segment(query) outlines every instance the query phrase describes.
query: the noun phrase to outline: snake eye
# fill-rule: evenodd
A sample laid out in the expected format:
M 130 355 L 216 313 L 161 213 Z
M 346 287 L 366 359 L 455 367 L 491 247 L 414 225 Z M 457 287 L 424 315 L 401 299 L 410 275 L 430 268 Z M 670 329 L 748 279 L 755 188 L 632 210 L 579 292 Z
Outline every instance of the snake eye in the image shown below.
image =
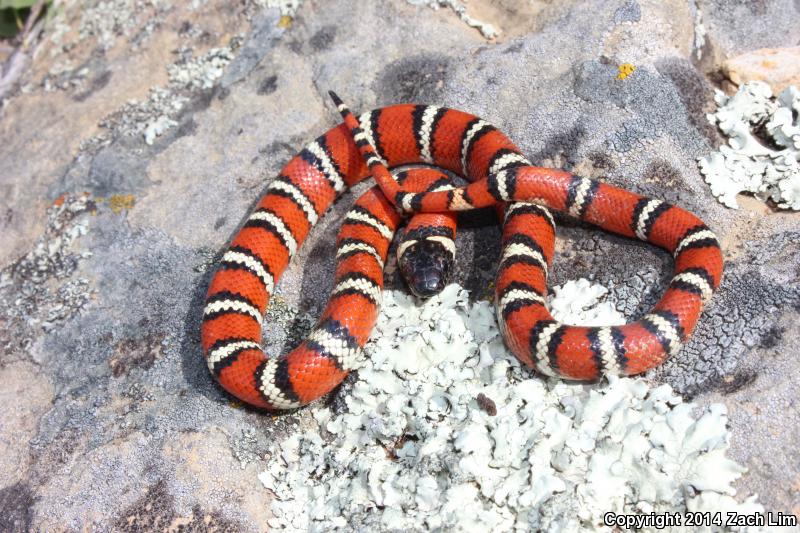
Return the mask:
M 398 259 L 400 272 L 413 294 L 421 298 L 430 298 L 443 290 L 449 280 L 454 259 L 453 254 L 447 247 L 437 240 L 429 239 L 422 239 L 405 248 Z

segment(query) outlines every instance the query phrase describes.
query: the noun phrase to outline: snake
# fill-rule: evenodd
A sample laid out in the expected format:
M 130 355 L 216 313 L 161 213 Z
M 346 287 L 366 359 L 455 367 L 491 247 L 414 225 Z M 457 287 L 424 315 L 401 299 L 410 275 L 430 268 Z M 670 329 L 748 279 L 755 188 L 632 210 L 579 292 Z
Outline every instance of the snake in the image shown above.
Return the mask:
M 564 170 L 533 165 L 504 133 L 479 117 L 451 108 L 414 104 L 390 105 L 355 116 L 335 94 L 330 93 L 343 121 L 299 150 L 272 181 L 223 254 L 209 285 L 202 316 L 201 343 L 209 371 L 223 388 L 244 403 L 273 411 L 299 408 L 329 393 L 360 365 L 379 310 L 384 282 L 383 272 L 394 235 L 408 214 L 413 216 L 399 248 L 419 248 L 416 262 L 429 263 L 454 250 L 450 233 L 436 229 L 423 216 L 453 216 L 458 212 L 493 206 L 502 214 L 502 242 L 494 289 L 496 315 L 505 344 L 521 362 L 540 374 L 569 380 L 596 381 L 608 375 L 631 376 L 654 368 L 682 349 L 724 274 L 722 252 L 716 235 L 699 217 L 677 206 Z M 554 319 L 547 308 L 548 276 L 555 252 L 555 211 L 618 235 L 647 242 L 673 254 L 674 273 L 659 302 L 639 319 L 621 326 L 591 327 L 568 325 Z M 297 347 L 283 355 L 267 355 L 261 344 L 266 310 L 279 278 L 315 224 L 346 190 L 371 176 L 378 183 L 360 196 L 344 216 L 336 241 L 335 271 L 330 297 L 316 325 Z M 422 275 L 422 293 L 437 291 L 441 275 Z M 466 180 L 464 187 L 441 181 L 445 170 Z M 405 176 L 392 171 L 409 165 L 422 166 Z

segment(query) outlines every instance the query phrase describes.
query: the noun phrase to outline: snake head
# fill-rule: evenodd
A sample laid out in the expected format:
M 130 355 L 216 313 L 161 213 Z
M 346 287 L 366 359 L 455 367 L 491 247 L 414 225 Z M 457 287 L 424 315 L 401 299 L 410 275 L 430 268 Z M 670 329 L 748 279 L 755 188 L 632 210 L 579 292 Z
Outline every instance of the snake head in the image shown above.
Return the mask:
M 417 240 L 413 239 L 403 242 L 398 249 L 398 262 L 400 271 L 412 293 L 421 298 L 429 298 L 441 292 L 448 283 L 453 269 L 455 246 L 451 238 L 437 236 L 432 236 Z

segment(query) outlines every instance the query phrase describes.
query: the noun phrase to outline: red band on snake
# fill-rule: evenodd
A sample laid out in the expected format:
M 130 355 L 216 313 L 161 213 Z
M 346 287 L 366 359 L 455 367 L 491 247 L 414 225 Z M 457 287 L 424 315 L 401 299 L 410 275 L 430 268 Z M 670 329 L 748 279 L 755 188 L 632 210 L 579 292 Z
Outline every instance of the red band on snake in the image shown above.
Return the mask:
M 521 361 L 544 374 L 582 380 L 595 380 L 605 374 L 634 375 L 653 368 L 678 351 L 694 329 L 704 305 L 720 282 L 724 265 L 715 234 L 696 216 L 678 207 L 565 171 L 533 166 L 504 134 L 479 118 L 461 111 L 431 106 L 404 104 L 377 109 L 355 118 L 337 101 L 346 123 L 331 129 L 294 156 L 272 183 L 224 255 L 208 291 L 202 326 L 202 344 L 210 371 L 227 391 L 248 404 L 269 409 L 291 409 L 307 404 L 334 389 L 357 364 L 376 319 L 383 286 L 383 269 L 392 237 L 401 220 L 398 210 L 409 212 L 450 212 L 504 204 L 503 244 L 496 286 L 497 316 L 506 343 Z M 653 310 L 637 321 L 623 326 L 599 327 L 568 326 L 555 321 L 546 308 L 547 276 L 554 252 L 553 208 L 614 233 L 643 240 L 672 252 L 676 271 L 665 293 Z M 335 276 L 330 301 L 308 338 L 284 356 L 267 356 L 261 347 L 262 321 L 275 284 L 309 231 L 343 191 L 373 174 L 379 184 L 360 197 L 345 217 L 338 236 Z M 470 183 L 467 187 L 436 190 L 429 181 L 407 189 L 395 182 L 388 168 L 417 163 L 433 165 L 465 177 Z

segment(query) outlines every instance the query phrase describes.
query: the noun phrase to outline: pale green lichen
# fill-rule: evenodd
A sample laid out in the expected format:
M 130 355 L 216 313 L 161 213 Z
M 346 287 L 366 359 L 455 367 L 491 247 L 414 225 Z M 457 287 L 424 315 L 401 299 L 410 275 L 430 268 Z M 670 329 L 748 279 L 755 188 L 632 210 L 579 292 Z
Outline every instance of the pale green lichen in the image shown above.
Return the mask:
M 694 28 L 694 36 L 693 45 L 696 59 L 701 60 L 703 53 L 703 48 L 706 43 L 706 37 L 707 31 L 703 23 L 702 13 L 695 0 L 690 0 L 689 4 L 694 14 L 693 16 Z
M 275 445 L 259 478 L 272 493 L 270 527 L 283 531 L 327 531 L 335 529 L 363 531 L 611 531 L 602 522 L 607 511 L 630 514 L 704 512 L 763 512 L 754 497 L 738 503 L 732 483 L 745 469 L 727 457 L 728 440 L 726 407 L 716 404 L 698 414 L 666 385 L 652 389 L 642 380 L 612 378 L 607 385 L 586 386 L 536 377 L 508 352 L 499 335 L 493 307 L 487 302 L 470 303 L 467 292 L 452 284 L 439 295 L 422 303 L 400 292 L 386 291 L 376 331 L 366 349 L 368 356 L 356 379 L 345 386 L 345 409 L 339 413 L 322 404 L 309 408 L 317 424 Z M 567 322 L 582 322 L 587 316 L 606 325 L 622 319 L 612 306 L 595 307 L 605 290 L 582 280 L 557 289 L 558 296 L 550 301 L 551 309 Z
M 135 31 L 140 31 L 144 35 L 151 33 L 156 26 L 157 22 L 153 17 L 154 13 L 161 14 L 169 8 L 169 3 L 157 0 L 106 0 L 98 2 L 90 3 L 81 11 L 81 18 L 79 24 L 79 33 L 80 39 L 95 38 L 102 49 L 109 50 L 120 36 L 129 36 Z M 142 27 L 142 18 L 146 18 Z M 138 43 L 133 43 L 134 47 Z
M 254 0 L 254 3 L 260 7 L 275 8 L 279 8 L 282 17 L 294 17 L 302 2 L 302 0 Z
M 457 0 L 406 0 L 409 4 L 416 5 L 425 5 L 435 10 L 441 7 L 449 8 L 465 23 L 469 26 L 477 29 L 487 39 L 493 39 L 499 36 L 500 30 L 489 23 L 482 21 L 471 16 L 467 13 L 467 9 L 465 5 Z
M 715 113 L 707 116 L 710 122 L 717 125 L 729 139 L 728 144 L 720 147 L 718 152 L 699 159 L 700 170 L 714 195 L 723 204 L 732 208 L 739 208 L 735 196 L 742 192 L 749 192 L 764 200 L 771 200 L 778 208 L 800 210 L 800 91 L 794 86 L 787 87 L 777 98 L 773 97 L 770 87 L 762 82 L 750 82 L 742 85 L 734 96 L 729 97 L 720 91 L 716 93 L 715 99 L 719 107 Z
M 195 58 L 191 49 L 185 48 L 178 51 L 179 59 L 167 67 L 169 82 L 165 87 L 152 87 L 146 100 L 130 100 L 127 104 L 99 124 L 105 128 L 129 136 L 142 136 L 147 145 L 153 145 L 157 138 L 178 125 L 176 118 L 191 99 L 191 93 L 211 89 L 221 78 L 228 63 L 233 59 L 235 52 L 241 45 L 242 36 L 235 36 L 227 46 L 214 48 Z M 107 139 L 92 139 L 89 144 L 103 144 Z

